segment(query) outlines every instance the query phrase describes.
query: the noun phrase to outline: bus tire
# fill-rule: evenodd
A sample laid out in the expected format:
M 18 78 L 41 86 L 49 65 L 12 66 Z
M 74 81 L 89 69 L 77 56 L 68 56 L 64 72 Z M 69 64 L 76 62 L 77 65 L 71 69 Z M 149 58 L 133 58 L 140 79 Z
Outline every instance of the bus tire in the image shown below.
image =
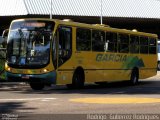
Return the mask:
M 67 84 L 67 87 L 70 89 L 79 89 L 84 87 L 84 71 L 81 69 L 77 70 L 76 70 L 73 75 L 72 82 L 72 84 Z
M 139 74 L 138 69 L 134 68 L 136 69 L 133 69 L 131 74 L 130 81 L 130 85 L 134 85 L 138 84 L 139 78 Z
M 30 85 L 30 87 L 34 90 L 42 90 L 43 89 L 45 85 L 42 83 L 35 83 L 31 82 Z

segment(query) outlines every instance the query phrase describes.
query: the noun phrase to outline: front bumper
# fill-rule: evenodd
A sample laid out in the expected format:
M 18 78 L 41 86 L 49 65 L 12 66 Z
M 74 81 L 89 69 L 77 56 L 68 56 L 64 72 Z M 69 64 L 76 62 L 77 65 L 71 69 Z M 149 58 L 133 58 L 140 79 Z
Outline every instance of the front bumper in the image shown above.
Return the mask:
M 6 78 L 8 82 L 31 82 L 38 83 L 40 82 L 46 84 L 56 84 L 56 73 L 55 71 L 51 71 L 53 72 L 49 72 L 44 74 L 15 74 L 10 72 L 6 72 Z

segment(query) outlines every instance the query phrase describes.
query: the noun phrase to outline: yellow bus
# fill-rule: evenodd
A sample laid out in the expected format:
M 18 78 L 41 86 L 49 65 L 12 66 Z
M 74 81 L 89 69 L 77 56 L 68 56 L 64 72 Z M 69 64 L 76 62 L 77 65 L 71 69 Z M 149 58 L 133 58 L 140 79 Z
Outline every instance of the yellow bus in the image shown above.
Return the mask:
M 102 25 L 94 25 L 79 23 L 71 21 L 51 19 L 33 18 L 28 19 L 20 19 L 12 21 L 10 26 L 8 38 L 7 43 L 7 61 L 5 65 L 6 72 L 6 76 L 9 81 L 24 81 L 29 82 L 32 89 L 37 90 L 43 89 L 46 84 L 66 85 L 73 88 L 80 88 L 84 86 L 84 83 L 98 83 L 118 81 L 129 80 L 131 84 L 137 84 L 139 79 L 144 79 L 153 76 L 157 74 L 157 35 L 129 30 L 113 28 L 108 26 Z

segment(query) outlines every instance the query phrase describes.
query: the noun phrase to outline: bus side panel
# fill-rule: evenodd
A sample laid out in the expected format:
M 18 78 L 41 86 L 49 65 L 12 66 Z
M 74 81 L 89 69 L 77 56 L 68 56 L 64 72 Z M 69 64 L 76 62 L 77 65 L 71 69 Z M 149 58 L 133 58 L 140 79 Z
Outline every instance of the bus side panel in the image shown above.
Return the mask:
M 139 78 L 141 79 L 145 79 L 156 75 L 157 74 L 157 70 L 155 69 L 140 69 L 139 72 Z
M 89 66 L 87 67 L 92 69 L 92 71 L 89 71 L 88 75 L 86 75 L 86 82 L 105 82 L 116 81 L 129 80 L 130 78 L 131 71 L 130 68 L 125 68 L 124 65 L 125 60 L 126 56 L 125 54 L 109 53 L 102 53 L 94 52 L 96 53 L 92 53 L 92 55 L 88 57 L 89 58 L 91 59 L 87 60 L 89 59 L 85 60 L 86 61 L 90 61 L 84 65 L 87 66 L 85 65 Z M 87 58 L 87 55 L 86 57 Z
M 99 81 L 102 81 L 103 79 L 103 73 L 102 62 L 100 62 L 96 61 L 96 57 L 98 57 L 95 55 L 99 54 L 95 52 L 95 53 L 90 51 L 84 52 L 83 51 L 79 52 L 77 51 L 74 55 L 73 57 L 74 65 L 75 70 L 77 67 L 81 67 L 84 71 L 85 75 L 85 82 L 87 83 L 91 83 Z
M 75 60 L 73 56 L 70 58 L 70 59 L 57 68 L 56 73 L 57 71 L 57 77 L 56 84 L 59 85 L 71 84 L 72 82 L 73 74 L 75 70 Z
M 143 79 L 154 76 L 157 74 L 157 55 L 156 54 L 154 55 L 141 55 L 141 59 L 143 62 L 144 66 L 140 68 L 139 69 L 139 78 L 142 79 Z
M 100 62 L 95 62 L 96 60 L 96 54 L 91 52 L 82 52 L 84 51 L 79 52 L 75 51 L 77 52 L 73 53 L 71 58 L 63 64 L 57 69 L 57 82 L 55 83 L 63 85 L 66 84 L 71 84 L 72 82 L 73 76 L 76 69 L 80 67 L 84 70 L 84 74 L 85 80 L 86 83 L 90 83 L 98 81 L 103 81 L 103 76 L 102 63 Z
M 111 82 L 116 81 L 129 80 L 130 78 L 130 76 L 131 70 L 95 70 L 93 71 L 87 71 L 85 75 L 86 81 L 86 82 L 90 83 L 99 82 Z
M 116 70 L 110 70 L 104 71 L 104 81 L 110 82 L 114 81 L 118 81 L 129 80 L 130 78 L 131 70 L 118 70 L 114 69 Z
M 106 59 L 102 58 L 103 62 L 102 60 L 104 72 L 104 81 L 110 81 L 108 82 L 115 81 L 129 80 L 130 78 L 132 66 L 129 64 L 132 64 L 133 61 L 131 60 L 135 57 L 134 55 L 132 59 L 132 56 L 131 57 L 131 59 L 129 59 L 130 57 L 128 54 L 120 53 L 108 53 L 110 52 L 103 54 L 107 57 L 104 58 Z
M 71 84 L 72 82 L 72 78 L 73 72 L 71 71 L 57 71 L 57 77 L 56 84 L 59 85 Z
M 104 81 L 103 76 L 103 70 L 87 70 L 85 73 L 85 82 L 87 83 L 91 83 Z

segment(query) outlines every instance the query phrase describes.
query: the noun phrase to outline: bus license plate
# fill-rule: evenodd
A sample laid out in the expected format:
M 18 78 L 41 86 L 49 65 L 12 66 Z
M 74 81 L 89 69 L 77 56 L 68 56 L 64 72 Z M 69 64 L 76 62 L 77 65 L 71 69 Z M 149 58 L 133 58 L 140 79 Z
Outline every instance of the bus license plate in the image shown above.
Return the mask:
M 22 76 L 22 79 L 29 79 L 29 76 Z

